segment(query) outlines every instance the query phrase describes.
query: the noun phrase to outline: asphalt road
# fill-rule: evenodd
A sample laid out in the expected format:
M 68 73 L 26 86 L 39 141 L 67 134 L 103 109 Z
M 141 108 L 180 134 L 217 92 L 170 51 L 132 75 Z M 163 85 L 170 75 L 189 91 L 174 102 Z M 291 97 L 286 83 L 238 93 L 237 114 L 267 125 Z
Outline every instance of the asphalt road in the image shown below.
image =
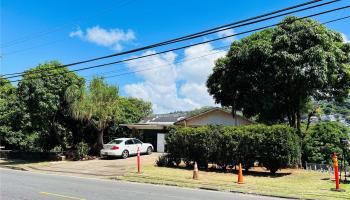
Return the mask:
M 265 200 L 278 198 L 273 198 L 250 195 L 238 194 L 232 193 L 180 188 L 168 186 L 160 186 L 148 184 L 131 183 L 120 181 L 113 181 L 73 177 L 47 174 L 43 174 L 24 171 L 20 171 L 5 169 L 0 169 L 0 200 L 52 200 L 59 199 L 82 200 L 155 200 L 172 200 L 176 199 L 185 200 L 202 200 L 211 199 L 219 200 L 234 199 L 247 200 L 260 199 Z

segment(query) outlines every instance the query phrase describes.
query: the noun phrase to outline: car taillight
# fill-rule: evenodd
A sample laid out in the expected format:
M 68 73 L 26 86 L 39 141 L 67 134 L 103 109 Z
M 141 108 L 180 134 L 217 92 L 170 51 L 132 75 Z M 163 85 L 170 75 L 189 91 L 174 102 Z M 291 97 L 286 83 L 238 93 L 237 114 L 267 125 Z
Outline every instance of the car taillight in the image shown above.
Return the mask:
M 114 150 L 118 150 L 120 148 L 118 146 L 114 146 L 110 149 Z

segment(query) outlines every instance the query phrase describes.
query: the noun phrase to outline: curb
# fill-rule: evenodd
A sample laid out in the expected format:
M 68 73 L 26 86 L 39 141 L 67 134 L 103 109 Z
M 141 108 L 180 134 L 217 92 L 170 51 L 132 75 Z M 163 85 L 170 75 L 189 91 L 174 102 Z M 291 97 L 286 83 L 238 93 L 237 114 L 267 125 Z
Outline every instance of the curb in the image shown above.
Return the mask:
M 28 171 L 28 170 L 22 167 L 15 166 L 5 165 L 0 165 L 1 168 L 5 168 L 10 169 L 24 171 Z
M 221 191 L 219 189 L 210 187 L 201 187 L 197 188 L 200 189 L 212 191 Z
M 290 197 L 278 195 L 260 194 L 262 193 L 245 192 L 232 190 L 227 191 L 233 193 L 248 194 L 257 196 L 261 196 L 272 197 L 286 199 L 296 199 L 300 200 L 298 199 L 310 200 L 314 200 L 316 199 L 306 198 Z

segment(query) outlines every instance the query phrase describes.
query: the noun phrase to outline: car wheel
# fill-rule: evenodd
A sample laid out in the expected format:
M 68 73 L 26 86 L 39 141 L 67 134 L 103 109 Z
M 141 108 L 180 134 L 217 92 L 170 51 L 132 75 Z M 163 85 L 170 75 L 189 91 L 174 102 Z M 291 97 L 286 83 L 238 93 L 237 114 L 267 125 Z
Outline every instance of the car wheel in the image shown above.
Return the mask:
M 125 159 L 129 157 L 129 152 L 126 150 L 125 149 L 122 153 L 122 158 Z
M 147 153 L 148 155 L 152 154 L 152 147 L 148 147 L 147 149 Z

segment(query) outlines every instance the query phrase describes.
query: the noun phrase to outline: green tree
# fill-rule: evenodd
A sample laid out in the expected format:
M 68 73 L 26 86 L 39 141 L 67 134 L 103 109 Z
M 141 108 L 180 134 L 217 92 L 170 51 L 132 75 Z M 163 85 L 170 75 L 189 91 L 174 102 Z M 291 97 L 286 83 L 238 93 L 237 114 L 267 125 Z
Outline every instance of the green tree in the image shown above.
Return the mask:
M 149 115 L 152 114 L 152 105 L 150 102 L 146 102 L 141 99 L 129 97 L 130 98 L 120 97 L 119 97 L 118 101 L 118 105 L 120 109 L 120 112 L 118 112 L 117 120 L 119 124 L 122 123 L 134 123 L 139 121 L 144 117 Z
M 103 134 L 109 123 L 114 120 L 114 116 L 118 116 L 117 113 L 119 112 L 118 99 L 118 88 L 114 86 L 108 84 L 104 82 L 103 78 L 99 77 L 95 77 L 90 83 L 87 89 L 78 85 L 74 85 L 69 88 L 66 93 L 66 98 L 69 103 L 70 107 L 70 113 L 73 118 L 86 122 L 94 127 L 98 132 L 96 141 L 94 146 L 96 153 L 102 148 L 103 144 Z
M 30 122 L 29 116 L 25 111 L 23 104 L 18 98 L 16 88 L 6 79 L 0 77 L 0 135 L 1 145 L 3 145 L 8 149 L 16 149 L 37 150 L 37 147 L 35 143 L 37 141 L 38 135 L 35 133 L 29 133 L 28 130 L 30 130 L 31 123 Z
M 146 102 L 141 99 L 130 97 L 124 97 L 120 96 L 118 99 L 118 103 L 115 105 L 118 107 L 119 111 L 115 117 L 114 115 L 115 120 L 111 121 L 107 129 L 106 133 L 107 137 L 104 137 L 110 139 L 117 137 L 137 137 L 141 135 L 133 135 L 133 131 L 132 133 L 128 128 L 124 126 L 120 126 L 120 124 L 126 124 L 135 123 L 139 121 L 144 117 L 152 114 L 152 105 L 150 102 Z M 138 132 L 135 133 L 139 134 Z
M 73 85 L 84 85 L 84 79 L 79 77 L 74 73 L 70 72 L 67 68 L 58 67 L 60 63 L 56 61 L 54 61 L 41 64 L 36 67 L 25 72 L 22 78 L 18 84 L 17 93 L 18 97 L 23 105 L 24 112 L 29 116 L 30 126 L 26 131 L 28 134 L 37 139 L 36 143 L 41 150 L 48 151 L 58 145 L 62 145 L 62 148 L 66 148 L 72 137 L 72 131 L 67 127 L 75 125 L 68 114 L 68 104 L 64 97 L 67 88 Z
M 1 145 L 15 145 L 19 143 L 22 139 L 23 134 L 22 136 L 21 132 L 15 130 L 14 117 L 16 111 L 15 111 L 14 107 L 11 106 L 12 103 L 17 100 L 15 94 L 15 87 L 13 87 L 11 83 L 6 79 L 0 77 L 0 138 L 1 142 L 2 141 Z
M 305 19 L 297 20 L 297 17 L 287 17 L 275 28 L 267 29 L 237 41 L 233 42 L 227 56 L 218 60 L 207 82 L 208 91 L 218 103 L 224 106 L 231 106 L 233 111 L 242 110 L 243 114 L 249 117 L 256 116 L 258 120 L 267 123 L 283 122 L 286 117 L 290 126 L 295 127 L 300 134 L 301 111 L 309 99 L 335 99 L 340 101 L 347 97 L 350 87 L 350 43 L 344 43 L 341 34 L 331 30 L 311 19 Z
M 339 155 L 342 155 L 342 144 L 340 140 L 342 138 L 349 138 L 348 134 L 350 130 L 343 125 L 337 122 L 321 122 L 311 126 L 306 135 L 304 139 L 303 146 L 303 157 L 305 161 L 317 163 L 332 163 L 331 156 L 332 153 L 335 152 Z

